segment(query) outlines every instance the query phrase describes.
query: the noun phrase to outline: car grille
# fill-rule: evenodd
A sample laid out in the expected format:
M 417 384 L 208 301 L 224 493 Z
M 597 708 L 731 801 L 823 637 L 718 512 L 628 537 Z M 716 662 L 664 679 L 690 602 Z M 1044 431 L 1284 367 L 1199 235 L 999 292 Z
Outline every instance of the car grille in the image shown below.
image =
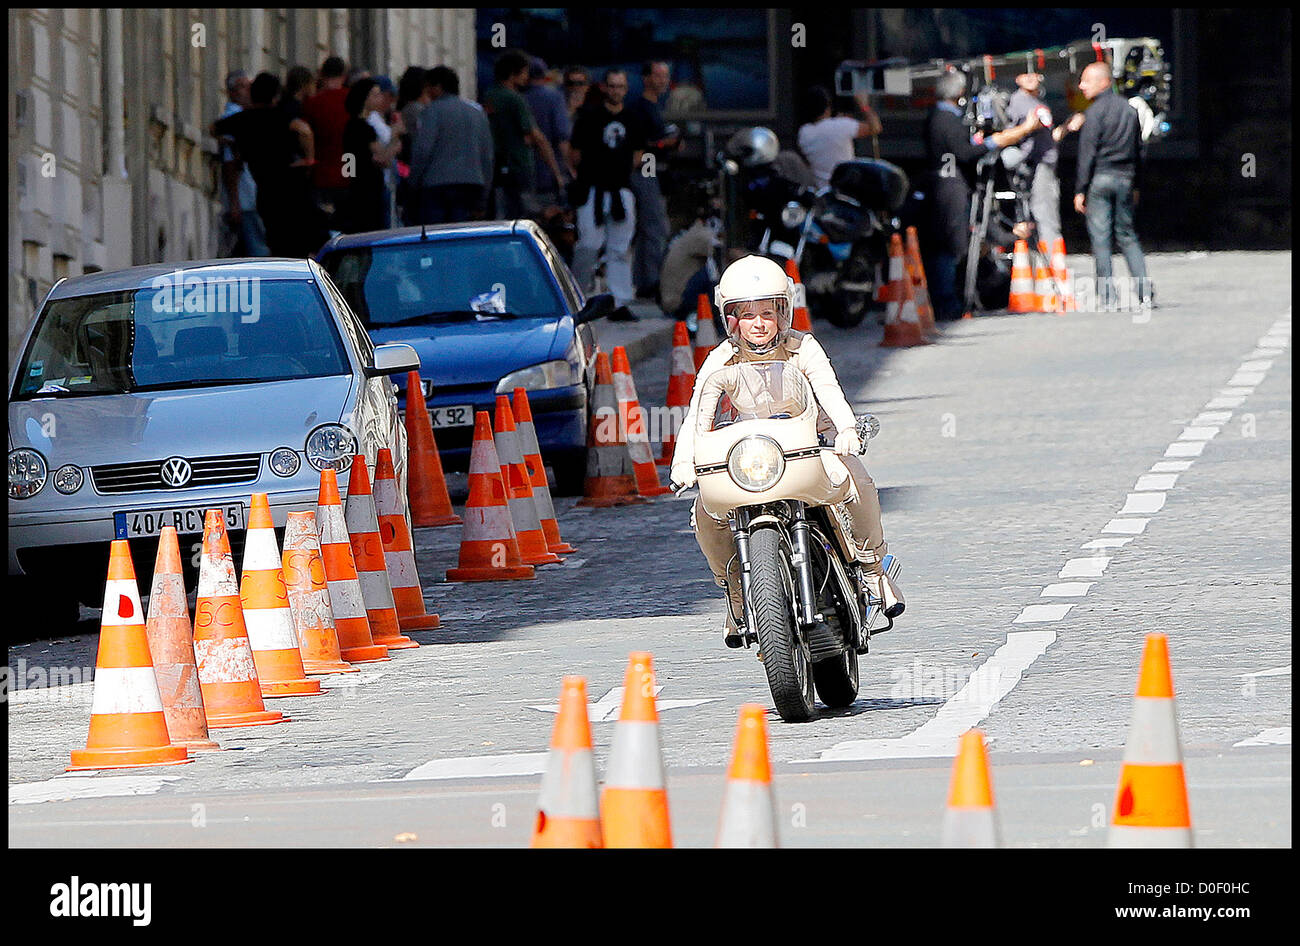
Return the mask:
M 101 494 L 117 494 L 168 489 L 161 477 L 163 460 L 101 466 L 90 468 L 94 487 Z M 247 454 L 210 457 L 190 459 L 192 477 L 185 487 L 234 484 L 255 481 L 260 474 L 261 454 Z

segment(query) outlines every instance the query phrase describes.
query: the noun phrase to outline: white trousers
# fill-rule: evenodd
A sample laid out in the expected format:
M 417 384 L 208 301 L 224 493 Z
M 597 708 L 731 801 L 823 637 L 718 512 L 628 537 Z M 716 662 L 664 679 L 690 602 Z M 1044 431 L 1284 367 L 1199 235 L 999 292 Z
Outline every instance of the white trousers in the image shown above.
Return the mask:
M 604 193 L 603 223 L 598 225 L 595 220 L 596 187 L 592 187 L 587 200 L 577 211 L 578 236 L 573 253 L 573 272 L 584 292 L 589 292 L 601 250 L 605 250 L 606 280 L 617 305 L 629 305 L 635 298 L 631 269 L 631 248 L 636 222 L 634 197 L 630 188 L 619 189 L 618 194 L 624 208 L 625 218 L 620 221 L 612 219 L 611 210 L 614 194 Z

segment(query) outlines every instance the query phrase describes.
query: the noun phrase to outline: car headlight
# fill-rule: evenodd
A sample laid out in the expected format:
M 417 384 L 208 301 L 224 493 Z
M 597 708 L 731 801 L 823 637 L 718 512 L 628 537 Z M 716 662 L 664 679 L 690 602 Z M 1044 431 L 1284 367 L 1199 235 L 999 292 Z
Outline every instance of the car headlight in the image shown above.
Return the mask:
M 11 452 L 8 457 L 9 493 L 10 498 L 19 499 L 29 498 L 39 493 L 45 484 L 48 474 L 48 468 L 45 460 L 38 452 L 28 449 L 20 449 Z
M 517 386 L 529 391 L 572 386 L 580 383 L 581 375 L 580 369 L 570 360 L 556 360 L 542 363 L 512 372 L 501 379 L 496 388 L 497 394 L 511 394 Z
M 801 226 L 806 216 L 806 209 L 799 203 L 791 201 L 782 208 L 780 218 L 784 227 L 791 229 Z
M 286 447 L 276 448 L 270 455 L 269 464 L 272 472 L 281 477 L 290 477 L 297 473 L 300 467 L 300 463 L 297 453 L 291 449 Z
M 79 467 L 70 464 L 59 468 L 52 477 L 53 483 L 57 491 L 64 494 L 71 494 L 77 492 L 84 483 L 84 475 Z
M 316 428 L 308 436 L 305 446 L 305 455 L 310 465 L 318 472 L 328 468 L 340 471 L 348 469 L 356 452 L 357 442 L 355 435 L 346 427 L 340 424 L 327 424 Z
M 732 447 L 728 455 L 728 470 L 733 480 L 744 490 L 758 492 L 768 489 L 778 481 L 784 472 L 785 460 L 779 445 L 769 437 L 757 435 L 743 438 Z

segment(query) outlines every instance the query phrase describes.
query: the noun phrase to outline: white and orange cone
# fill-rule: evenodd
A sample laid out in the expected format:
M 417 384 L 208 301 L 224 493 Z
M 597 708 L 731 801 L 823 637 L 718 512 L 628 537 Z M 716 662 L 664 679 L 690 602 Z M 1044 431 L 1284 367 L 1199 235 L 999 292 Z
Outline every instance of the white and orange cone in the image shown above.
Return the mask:
M 566 676 L 563 680 L 559 708 L 552 735 L 546 771 L 543 777 L 531 844 L 534 848 L 599 848 L 603 846 L 585 680 L 579 676 Z
M 438 615 L 426 612 L 412 541 L 389 448 L 380 448 L 377 453 L 373 493 L 375 508 L 399 626 L 402 631 L 436 629 L 441 624 Z
M 185 746 L 171 743 L 151 656 L 139 591 L 126 539 L 112 541 L 105 593 L 86 749 L 71 751 L 67 771 L 181 764 L 192 761 Z
M 522 563 L 530 565 L 558 564 L 564 560 L 549 550 L 519 443 L 509 398 L 504 395 L 497 395 L 494 422 L 494 443 L 501 466 L 500 473 Z
M 962 735 L 952 771 L 948 802 L 943 825 L 943 846 L 947 848 L 995 848 L 1000 846 L 987 754 L 982 731 L 973 728 Z
M 388 660 L 388 648 L 373 640 L 338 488 L 336 471 L 329 468 L 322 471 L 316 514 L 316 522 L 331 608 L 342 659 L 351 663 L 364 663 Z
M 454 513 L 449 496 L 434 433 L 424 397 L 419 373 L 411 370 L 408 374 L 405 423 L 408 440 L 408 467 L 407 485 L 413 527 L 436 527 L 461 523 L 462 519 Z
M 629 656 L 619 720 L 616 725 L 601 801 L 601 823 L 605 846 L 611 848 L 672 848 L 668 803 L 655 697 L 655 679 L 651 654 L 637 651 Z
M 1049 260 L 1047 247 L 1044 241 L 1038 241 L 1038 256 L 1035 263 L 1034 272 L 1035 293 L 1038 298 L 1038 311 L 1046 313 L 1058 312 L 1060 305 L 1053 276 L 1048 267 Z
M 217 750 L 221 747 L 209 737 L 193 644 L 193 638 L 176 529 L 167 525 L 161 531 L 152 582 L 146 630 L 155 675 L 171 743 L 185 746 L 189 751 Z
M 378 520 L 364 455 L 357 454 L 351 466 L 348 493 L 345 505 L 345 519 L 373 643 L 386 647 L 390 650 L 418 648 L 419 644 L 401 633 L 380 534 Z
M 906 270 L 901 237 L 895 232 L 890 238 L 889 281 L 891 286 L 883 337 L 879 347 L 907 347 L 929 344 L 922 331 L 919 314 L 916 307 L 911 281 Z
M 808 333 L 812 332 L 812 327 L 810 315 L 807 305 L 806 290 L 802 283 L 797 262 L 792 258 L 787 258 L 784 265 L 786 274 L 793 282 L 795 296 L 792 317 L 792 328 L 797 331 Z
M 330 602 L 328 585 L 322 559 L 314 512 L 305 511 L 287 513 L 282 567 L 291 611 L 305 671 L 309 675 L 359 672 L 358 668 L 343 660 Z
M 573 553 L 577 549 L 561 539 L 548 482 L 527 394 L 523 387 L 516 387 L 513 392 L 512 410 L 514 414 L 519 442 L 527 474 L 531 482 L 538 513 L 548 550 L 557 554 Z
M 675 326 L 671 354 L 671 369 L 666 404 L 677 424 L 683 421 L 688 410 L 695 382 L 695 370 L 688 329 L 685 321 L 679 321 Z M 670 428 L 664 437 L 662 455 L 656 462 L 662 466 L 671 466 L 676 439 L 674 431 Z
M 1194 845 L 1176 714 L 1173 683 L 1166 634 L 1147 634 L 1108 840 L 1108 847 L 1143 848 L 1189 848 Z
M 644 410 L 640 406 L 628 357 L 624 346 L 618 346 L 613 349 L 611 364 L 613 384 L 620 423 L 624 428 L 637 491 L 641 496 L 652 497 L 672 492 L 659 483 L 657 469 L 650 446 Z
M 766 709 L 760 704 L 744 704 L 740 708 L 733 753 L 724 794 L 721 817 L 715 847 L 728 848 L 773 848 L 778 846 L 775 805 L 772 789 L 766 725 Z
M 697 299 L 697 326 L 694 350 L 694 372 L 698 373 L 707 356 L 719 342 L 718 335 L 710 302 L 706 294 L 700 293 Z
M 1071 288 L 1071 277 L 1067 266 L 1065 245 L 1063 237 L 1058 237 L 1054 240 L 1051 259 L 1052 271 L 1061 288 L 1061 306 L 1060 311 L 1065 313 L 1077 311 L 1077 302 Z
M 631 457 L 620 423 L 609 356 L 602 351 L 597 354 L 595 391 L 592 399 L 588 430 L 587 470 L 584 485 L 584 495 L 575 505 L 581 507 L 606 507 L 646 502 L 637 492 Z
M 247 528 L 240 595 L 245 623 L 263 698 L 273 698 L 321 694 L 321 683 L 306 676 L 288 597 L 267 494 L 255 492 L 252 496 Z
M 276 724 L 287 719 L 281 712 L 266 710 L 248 636 L 223 514 L 220 509 L 207 510 L 198 581 L 194 633 L 194 647 L 204 705 L 209 729 Z
M 469 468 L 469 494 L 463 516 L 464 522 L 458 567 L 448 570 L 446 577 L 448 582 L 535 579 L 534 566 L 522 564 L 501 473 L 501 466 L 494 444 L 491 419 L 486 411 L 477 411 L 475 417 L 475 429 Z
M 1036 312 L 1038 308 L 1038 299 L 1036 294 L 1027 241 L 1019 238 L 1014 245 L 1010 292 L 1007 311 L 1016 314 Z
M 920 253 L 919 241 L 916 226 L 906 227 L 905 257 L 923 333 L 932 337 L 938 333 L 936 322 L 928 291 L 928 285 Z

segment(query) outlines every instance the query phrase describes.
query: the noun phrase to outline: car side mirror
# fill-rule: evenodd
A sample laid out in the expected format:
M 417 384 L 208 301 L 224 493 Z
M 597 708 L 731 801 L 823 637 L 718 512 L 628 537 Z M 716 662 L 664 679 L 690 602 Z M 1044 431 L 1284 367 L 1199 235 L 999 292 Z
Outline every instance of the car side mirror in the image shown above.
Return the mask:
M 586 304 L 574 317 L 575 324 L 583 324 L 610 315 L 615 309 L 615 301 L 612 294 L 603 293 L 588 297 Z
M 371 378 L 420 370 L 420 359 L 414 348 L 406 344 L 395 343 L 375 347 L 374 366 L 365 368 L 365 375 Z

